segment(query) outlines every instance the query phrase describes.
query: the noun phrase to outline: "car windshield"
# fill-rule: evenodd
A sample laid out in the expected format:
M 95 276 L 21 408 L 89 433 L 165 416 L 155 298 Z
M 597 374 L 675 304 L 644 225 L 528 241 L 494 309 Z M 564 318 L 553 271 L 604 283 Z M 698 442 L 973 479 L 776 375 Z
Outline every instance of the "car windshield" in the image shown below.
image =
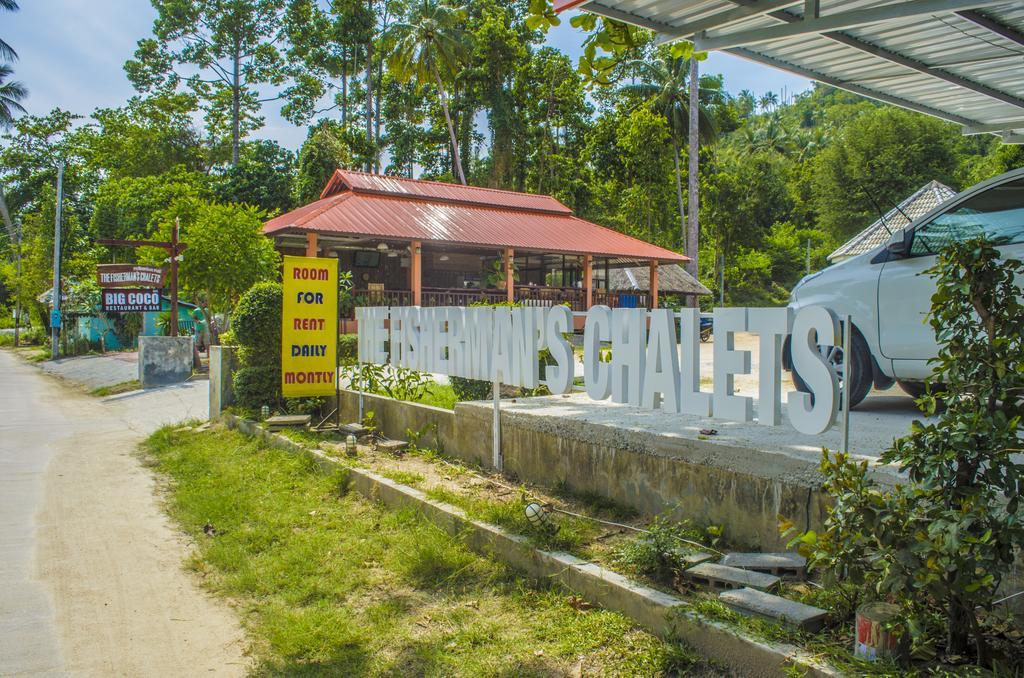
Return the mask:
M 984 236 L 994 243 L 1002 245 L 1024 242 L 1024 178 L 990 188 L 938 217 L 915 232 L 910 253 L 920 255 L 938 253 L 951 243 Z

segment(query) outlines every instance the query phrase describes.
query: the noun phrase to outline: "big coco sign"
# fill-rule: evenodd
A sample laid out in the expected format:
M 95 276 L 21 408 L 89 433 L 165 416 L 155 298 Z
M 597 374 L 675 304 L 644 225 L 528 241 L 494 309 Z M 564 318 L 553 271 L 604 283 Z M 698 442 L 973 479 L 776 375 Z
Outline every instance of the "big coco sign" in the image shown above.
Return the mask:
M 594 307 L 585 314 L 583 369 L 586 392 L 590 397 L 644 408 L 745 422 L 754 420 L 754 398 L 734 393 L 734 375 L 750 373 L 750 352 L 734 349 L 734 333 L 749 332 L 759 335 L 760 365 L 757 419 L 760 424 L 776 426 L 781 423 L 781 351 L 784 338 L 791 334 L 792 360 L 812 393 L 794 391 L 787 394 L 787 417 L 793 428 L 811 436 L 828 430 L 835 421 L 839 392 L 837 375 L 817 349 L 818 344 L 837 345 L 838 323 L 833 313 L 822 307 L 805 307 L 795 314 L 789 308 L 719 308 L 714 310 L 714 369 L 712 393 L 700 389 L 699 313 L 695 308 L 681 311 Z M 564 334 L 573 331 L 572 314 L 567 306 L 539 307 L 368 307 L 356 309 L 359 329 L 359 361 L 430 372 L 532 388 L 544 383 L 553 394 L 570 392 L 576 376 L 572 348 Z M 539 379 L 538 351 L 548 348 L 555 364 L 546 366 L 544 382 Z M 601 349 L 606 342 L 611 346 L 610 362 L 601 361 Z

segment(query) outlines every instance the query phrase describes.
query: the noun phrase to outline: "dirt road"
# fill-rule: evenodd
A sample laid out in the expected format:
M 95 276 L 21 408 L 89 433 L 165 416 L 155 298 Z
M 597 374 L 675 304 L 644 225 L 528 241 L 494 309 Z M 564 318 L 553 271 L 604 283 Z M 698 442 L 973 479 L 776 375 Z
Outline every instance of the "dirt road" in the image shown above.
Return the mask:
M 0 353 L 0 675 L 242 675 L 250 665 L 244 654 L 245 640 L 234 613 L 222 602 L 201 591 L 197 579 L 182 568 L 190 547 L 161 511 L 152 475 L 134 454 L 138 442 L 161 425 L 188 417 L 201 418 L 206 414 L 206 382 L 96 400 L 67 388 L 4 351 Z

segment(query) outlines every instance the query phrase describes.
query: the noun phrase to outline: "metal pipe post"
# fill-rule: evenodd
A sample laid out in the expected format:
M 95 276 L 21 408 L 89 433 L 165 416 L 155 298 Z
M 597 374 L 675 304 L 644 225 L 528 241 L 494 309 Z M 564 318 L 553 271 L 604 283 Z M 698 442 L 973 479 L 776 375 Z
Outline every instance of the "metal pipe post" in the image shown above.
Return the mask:
M 843 400 L 842 407 L 842 442 L 841 451 L 845 454 L 849 452 L 849 436 L 850 388 L 851 381 L 850 376 L 850 362 L 849 358 L 852 338 L 852 318 L 849 314 L 844 317 L 843 332 L 843 381 L 842 396 Z
M 51 316 L 51 358 L 56 359 L 59 355 L 59 347 L 58 342 L 60 330 L 61 274 L 61 236 L 64 163 L 58 163 L 55 227 L 53 269 L 53 281 L 52 300 L 53 312 Z
M 493 441 L 492 456 L 492 460 L 495 470 L 499 472 L 503 471 L 503 460 L 501 446 L 500 417 L 500 384 L 499 380 L 495 379 L 492 385 L 493 407 L 492 437 Z

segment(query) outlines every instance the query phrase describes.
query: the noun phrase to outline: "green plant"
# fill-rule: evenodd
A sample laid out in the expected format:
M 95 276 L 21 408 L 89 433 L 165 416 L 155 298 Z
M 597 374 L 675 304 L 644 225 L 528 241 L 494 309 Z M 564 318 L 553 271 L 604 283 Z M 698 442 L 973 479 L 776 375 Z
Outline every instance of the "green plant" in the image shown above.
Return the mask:
M 685 553 L 681 539 L 693 540 L 696 536 L 686 522 L 674 522 L 663 516 L 656 516 L 648 527 L 648 533 L 629 541 L 617 548 L 613 555 L 614 561 L 628 569 L 664 582 L 671 582 L 674 575 L 683 565 L 682 558 Z
M 468 379 L 460 377 L 450 376 L 449 382 L 456 396 L 459 401 L 465 401 L 484 400 L 490 398 L 492 391 L 492 382 L 472 379 Z
M 281 316 L 283 289 L 280 283 L 272 282 L 261 282 L 254 285 L 241 296 L 233 312 L 231 326 L 235 341 L 248 353 L 249 360 L 242 359 L 251 365 L 261 361 L 277 364 L 280 362 L 281 337 Z
M 946 248 L 929 273 L 938 277 L 929 320 L 940 346 L 933 377 L 918 404 L 928 415 L 937 413 L 940 401 L 946 405 L 933 423 L 914 422 L 910 436 L 899 439 L 880 458 L 880 462 L 898 464 L 910 481 L 887 492 L 866 477 L 867 463 L 854 464 L 846 455 L 822 455 L 827 492 L 837 497 L 821 536 L 809 532 L 794 539 L 815 565 L 869 586 L 873 594 L 898 600 L 909 612 L 908 629 L 917 647 L 930 641 L 927 619 L 934 614 L 944 617 L 946 653 L 964 655 L 972 635 L 979 662 L 990 664 L 987 645 L 978 620 L 977 609 L 989 607 L 1024 538 L 1020 493 L 1024 477 L 1024 466 L 1011 457 L 1020 450 L 1020 423 L 1024 410 L 1024 310 L 1014 278 L 1024 270 L 1021 261 L 1003 260 L 991 242 L 972 240 Z
M 338 347 L 338 359 L 340 365 L 353 365 L 357 362 L 358 356 L 358 334 L 343 334 L 339 336 Z
M 236 371 L 233 377 L 233 387 L 237 401 L 241 406 L 258 410 L 264 405 L 269 405 L 272 409 L 281 405 L 280 387 L 281 373 L 278 365 L 263 365 L 261 366 L 248 366 L 242 367 Z

